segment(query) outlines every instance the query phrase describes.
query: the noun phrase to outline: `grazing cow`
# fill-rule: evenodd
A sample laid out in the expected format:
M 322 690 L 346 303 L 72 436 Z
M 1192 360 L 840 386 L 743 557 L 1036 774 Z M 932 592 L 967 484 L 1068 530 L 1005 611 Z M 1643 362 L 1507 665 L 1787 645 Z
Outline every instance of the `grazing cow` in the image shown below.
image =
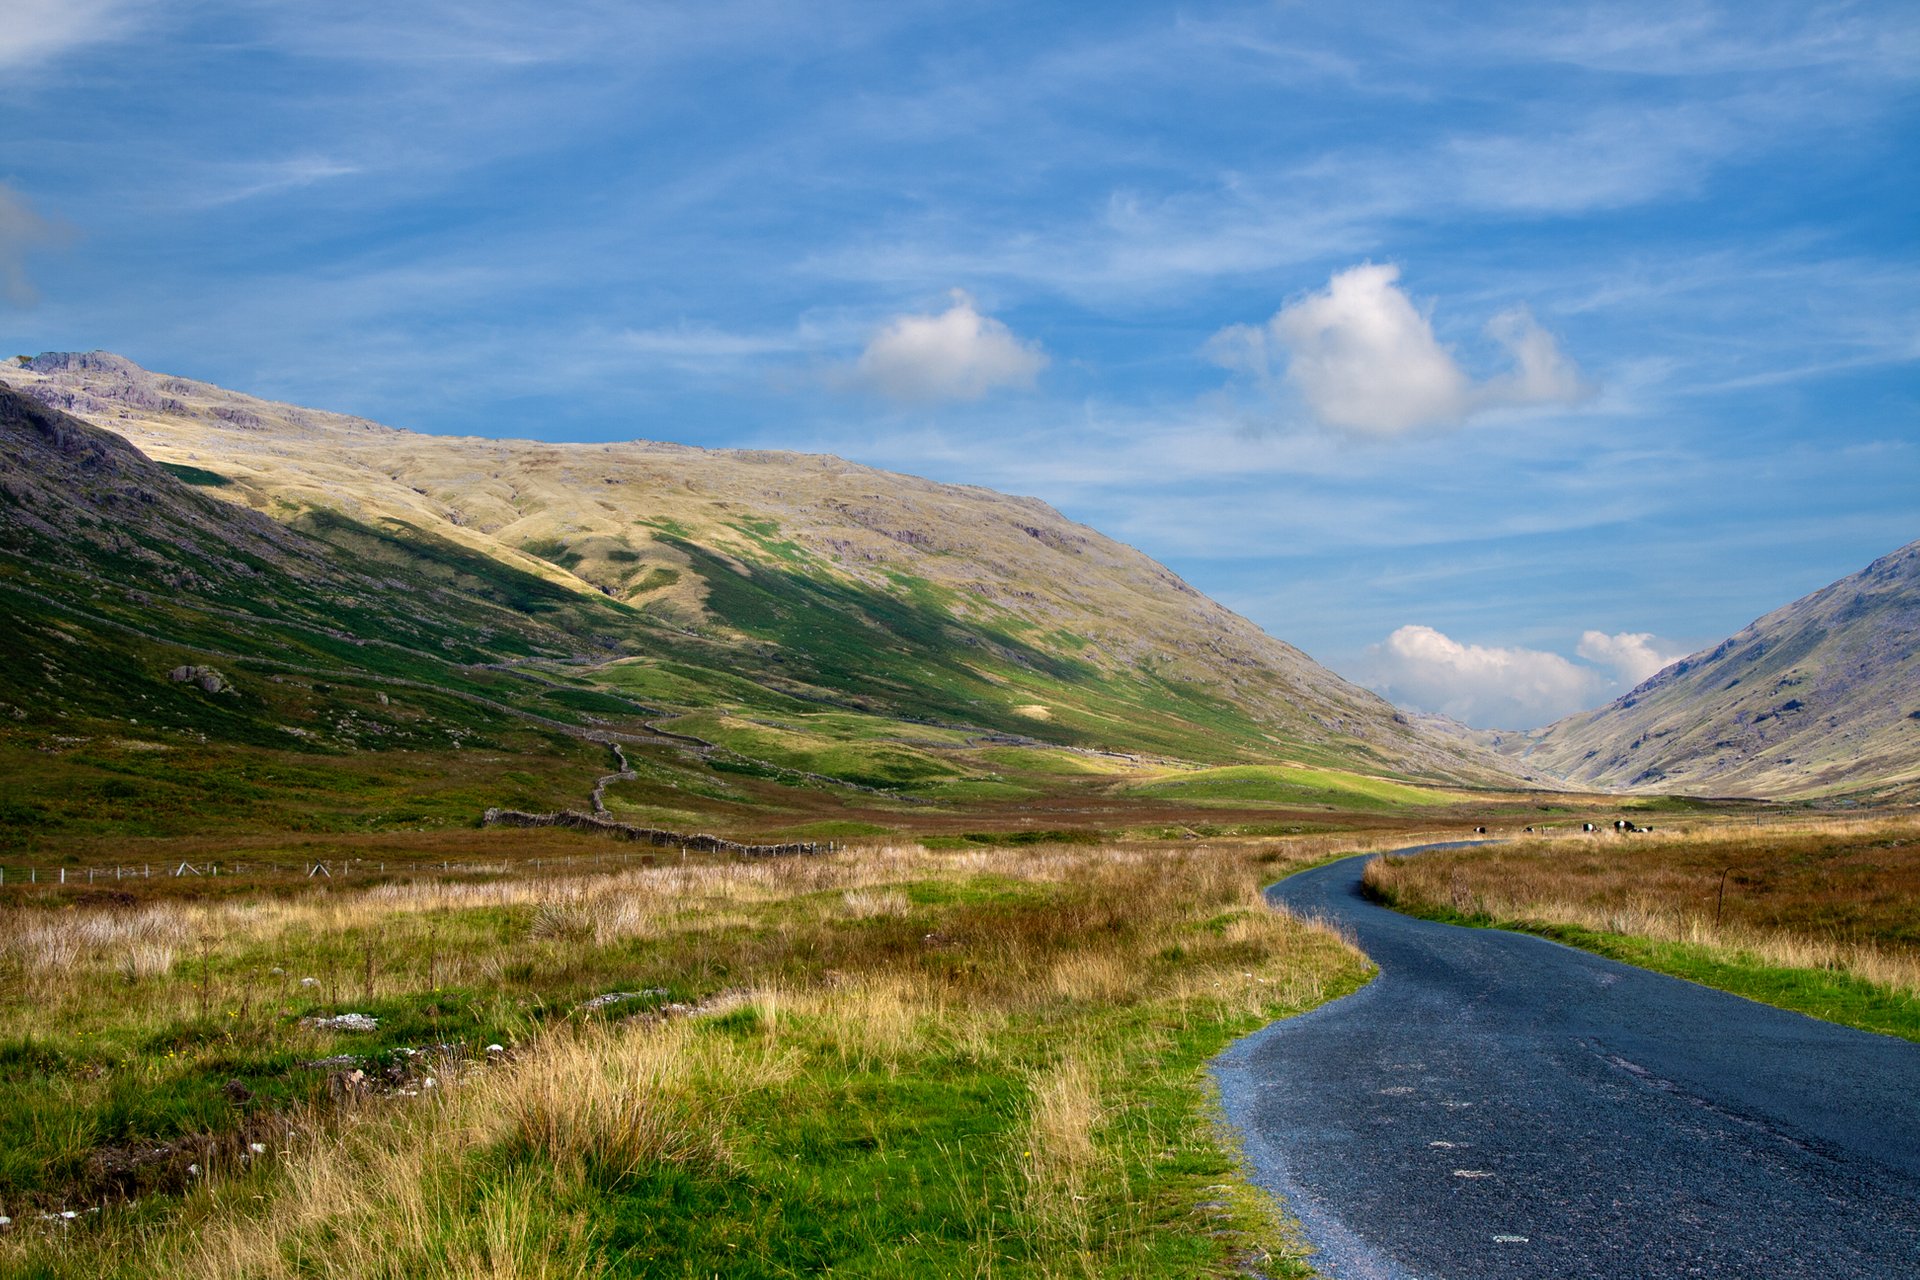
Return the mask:
M 1534 832 L 1534 828 L 1532 826 L 1528 826 L 1524 828 L 1524 833 L 1528 834 L 1532 834 Z
M 1476 834 L 1486 834 L 1488 829 L 1484 826 L 1476 826 L 1474 830 Z
M 1592 833 L 1596 831 L 1596 827 L 1594 823 L 1590 822 L 1585 822 L 1582 827 L 1583 832 Z

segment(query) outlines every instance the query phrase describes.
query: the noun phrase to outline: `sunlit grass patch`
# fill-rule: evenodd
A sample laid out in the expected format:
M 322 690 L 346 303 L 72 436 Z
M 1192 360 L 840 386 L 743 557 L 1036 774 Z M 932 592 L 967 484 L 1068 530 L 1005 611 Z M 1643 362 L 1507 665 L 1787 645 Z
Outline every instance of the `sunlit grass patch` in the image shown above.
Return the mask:
M 1178 772 L 1128 786 L 1130 792 L 1197 802 L 1227 802 L 1241 804 L 1313 804 L 1376 809 L 1443 804 L 1458 798 L 1457 794 L 1329 769 L 1273 765 L 1243 765 Z

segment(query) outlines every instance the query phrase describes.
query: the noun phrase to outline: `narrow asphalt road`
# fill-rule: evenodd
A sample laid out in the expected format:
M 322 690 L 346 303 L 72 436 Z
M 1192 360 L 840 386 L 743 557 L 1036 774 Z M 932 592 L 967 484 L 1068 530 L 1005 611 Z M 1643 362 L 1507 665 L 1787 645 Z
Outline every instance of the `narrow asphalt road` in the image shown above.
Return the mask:
M 1920 1045 L 1834 1026 L 1530 937 L 1415 920 L 1366 902 L 1359 894 L 1363 855 L 1304 872 L 1267 890 L 1274 904 L 1342 926 L 1377 963 L 1380 976 L 1360 992 L 1240 1040 L 1215 1063 L 1229 1117 L 1242 1133 L 1257 1181 L 1285 1199 L 1318 1250 L 1313 1265 L 1334 1280 L 1492 1280 L 1499 1277 L 1882 1279 L 1920 1277 Z

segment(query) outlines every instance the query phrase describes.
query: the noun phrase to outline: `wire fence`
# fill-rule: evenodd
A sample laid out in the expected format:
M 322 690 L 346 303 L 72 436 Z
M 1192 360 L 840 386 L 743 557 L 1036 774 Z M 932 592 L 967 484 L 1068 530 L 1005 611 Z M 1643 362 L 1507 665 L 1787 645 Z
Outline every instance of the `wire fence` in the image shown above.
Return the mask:
M 610 850 L 591 854 L 502 859 L 340 858 L 221 858 L 101 865 L 0 863 L 0 890 L 129 886 L 156 881 L 193 879 L 295 882 L 330 882 L 424 875 L 529 876 L 623 870 L 685 860 L 689 852 L 707 854 L 717 851 L 689 844 L 677 847 L 661 847 L 651 851 Z M 812 851 L 823 853 L 839 849 L 837 844 L 819 843 Z

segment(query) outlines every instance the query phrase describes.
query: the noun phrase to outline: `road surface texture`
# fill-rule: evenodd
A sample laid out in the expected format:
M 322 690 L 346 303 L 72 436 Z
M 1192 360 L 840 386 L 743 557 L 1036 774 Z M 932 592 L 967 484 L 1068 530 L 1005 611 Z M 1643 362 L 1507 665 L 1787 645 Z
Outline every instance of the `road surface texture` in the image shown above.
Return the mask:
M 1229 1117 L 1242 1133 L 1257 1182 L 1284 1198 L 1318 1249 L 1313 1265 L 1335 1280 L 1492 1280 L 1499 1277 L 1673 1280 L 1682 1277 L 1908 1280 L 1920 1276 L 1920 1045 L 1834 1026 L 1528 936 L 1418 921 L 1371 904 L 1359 895 L 1363 855 L 1301 873 L 1268 889 L 1272 903 L 1343 927 L 1380 967 L 1379 977 L 1360 992 L 1241 1040 L 1215 1063 Z

